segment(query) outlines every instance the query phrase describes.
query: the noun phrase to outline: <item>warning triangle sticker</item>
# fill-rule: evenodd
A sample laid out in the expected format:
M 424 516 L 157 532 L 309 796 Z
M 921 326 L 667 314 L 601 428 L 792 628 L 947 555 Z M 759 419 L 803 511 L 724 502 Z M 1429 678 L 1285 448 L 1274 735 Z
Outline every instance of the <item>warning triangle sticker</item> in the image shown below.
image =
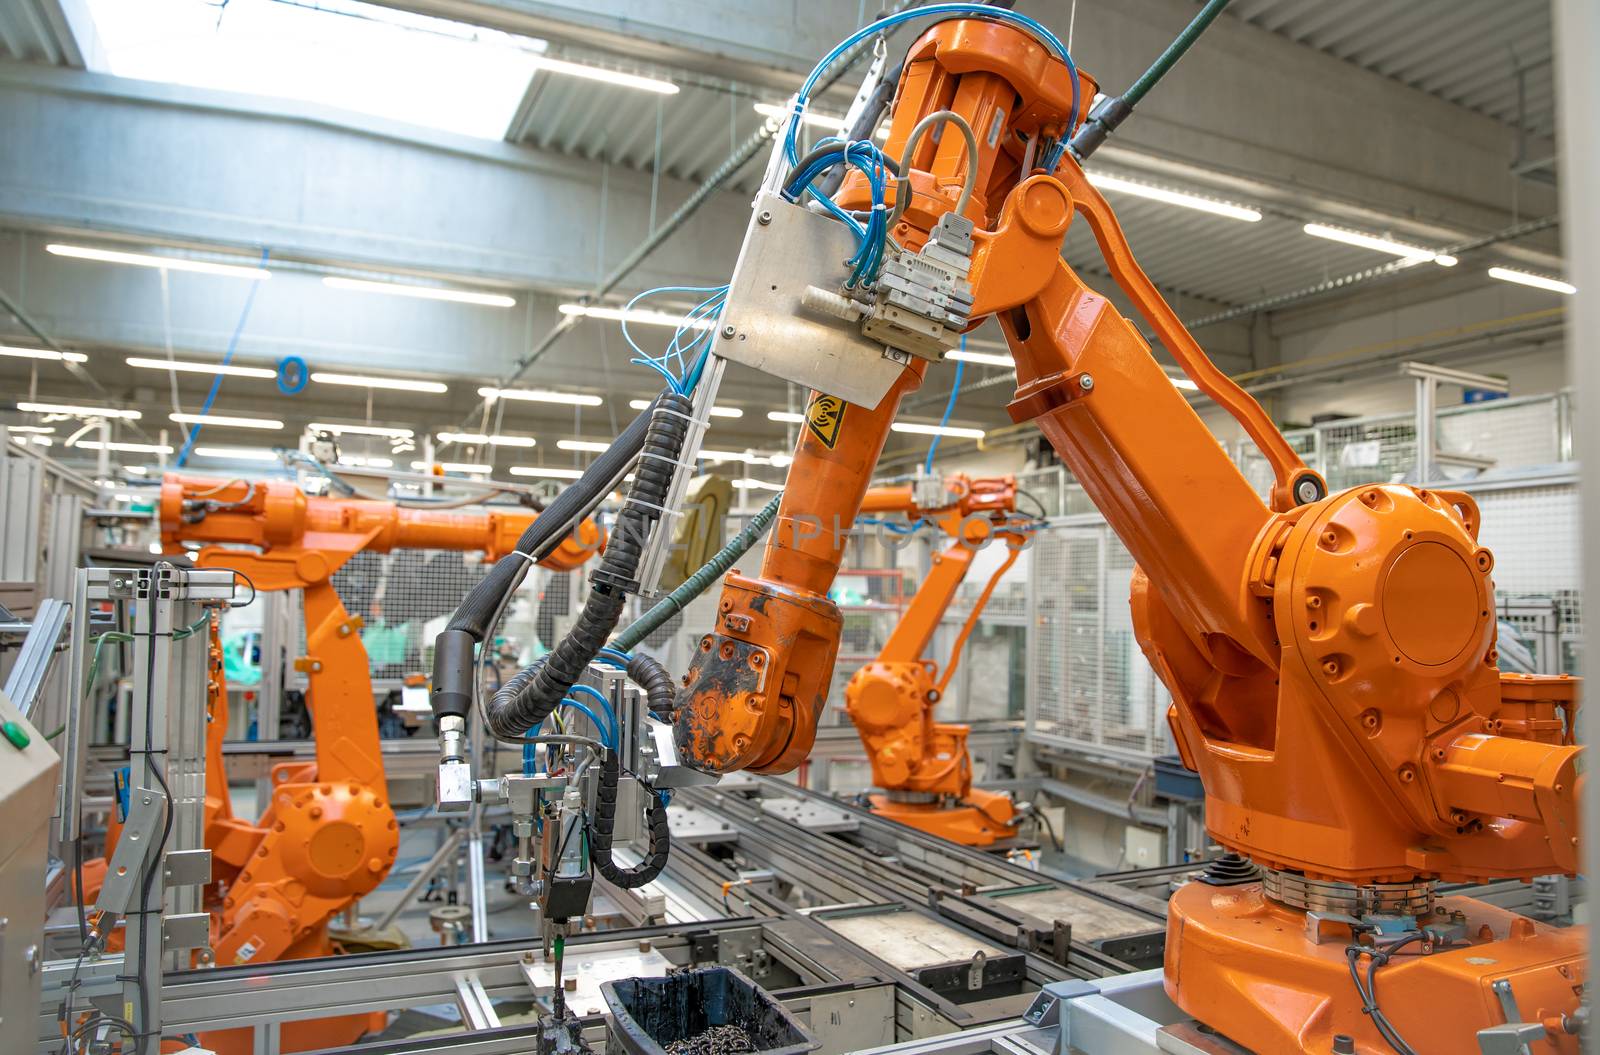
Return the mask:
M 806 421 L 809 431 L 830 450 L 834 449 L 841 433 L 846 407 L 845 402 L 838 397 L 819 393 L 810 403 L 806 412 Z

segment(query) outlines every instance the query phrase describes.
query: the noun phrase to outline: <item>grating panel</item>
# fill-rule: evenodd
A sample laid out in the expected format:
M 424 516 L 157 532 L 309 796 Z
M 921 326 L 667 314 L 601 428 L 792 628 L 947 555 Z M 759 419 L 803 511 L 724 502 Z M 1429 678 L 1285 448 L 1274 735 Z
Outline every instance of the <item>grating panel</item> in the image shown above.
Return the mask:
M 1567 448 L 1565 394 L 1447 407 L 1435 416 L 1435 447 L 1441 453 L 1469 455 L 1489 459 L 1491 471 L 1502 472 L 1552 464 L 1563 460 Z M 1321 470 L 1333 491 L 1372 482 L 1392 482 L 1414 478 L 1416 443 L 1414 414 L 1393 415 L 1333 421 L 1284 434 L 1309 467 Z M 1234 459 L 1252 486 L 1265 497 L 1273 479 L 1266 461 L 1248 441 L 1238 443 Z M 1452 478 L 1469 479 L 1475 471 L 1458 467 L 1442 470 Z
M 1414 421 L 1407 417 L 1364 420 L 1351 423 L 1337 422 L 1319 427 L 1324 460 L 1323 471 L 1331 492 L 1374 482 L 1397 482 L 1413 469 L 1416 458 L 1416 433 Z
M 332 583 L 347 612 L 364 620 L 360 634 L 369 657 L 370 673 L 375 682 L 396 681 L 410 674 L 425 673 L 430 667 L 433 638 L 466 594 L 488 570 L 476 554 L 431 550 L 407 550 L 388 553 L 362 552 L 355 555 L 333 575 Z M 298 590 L 295 594 L 296 655 L 305 653 L 305 631 Z
M 1494 580 L 1500 606 L 1538 599 L 1553 602 L 1557 610 L 1560 657 L 1553 669 L 1572 674 L 1581 674 L 1583 617 L 1580 581 L 1582 553 L 1576 485 L 1568 483 L 1490 491 L 1475 494 L 1483 516 L 1479 539 L 1495 554 Z
M 1556 399 L 1552 398 L 1529 401 L 1498 400 L 1475 406 L 1451 408 L 1438 414 L 1436 422 L 1436 443 L 1440 450 L 1454 454 L 1464 454 L 1493 459 L 1492 469 L 1504 470 L 1546 465 L 1561 460 L 1559 426 Z
M 1028 736 L 1036 741 L 1094 748 L 1125 756 L 1144 758 L 1168 752 L 1165 713 L 1169 698 L 1145 660 L 1133 635 L 1127 597 L 1134 561 L 1106 525 L 1055 527 L 1040 533 L 1033 552 L 1032 573 L 1035 604 L 1033 635 L 1028 661 L 1032 709 L 1028 717 Z

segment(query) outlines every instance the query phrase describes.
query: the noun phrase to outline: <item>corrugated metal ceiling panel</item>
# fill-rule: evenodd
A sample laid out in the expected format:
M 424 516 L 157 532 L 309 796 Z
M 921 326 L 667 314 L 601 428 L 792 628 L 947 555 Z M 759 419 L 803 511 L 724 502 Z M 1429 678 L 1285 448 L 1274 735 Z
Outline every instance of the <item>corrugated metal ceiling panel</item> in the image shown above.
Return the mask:
M 1534 134 L 1547 135 L 1554 133 L 1551 6 L 1544 0 L 1308 0 L 1236 0 L 1227 10 L 1239 19 L 1465 107 L 1512 124 L 1521 123 Z M 1523 80 L 1523 100 L 1519 102 L 1519 70 Z
M 678 94 L 661 95 L 574 78 L 536 73 L 506 136 L 508 140 L 647 171 L 654 170 L 658 148 L 661 172 L 673 178 L 700 181 L 712 172 L 738 144 L 765 121 L 752 107 L 761 99 L 738 87 L 688 83 L 667 71 L 640 71 L 680 82 Z
M 1389 256 L 1305 235 L 1300 221 L 1269 214 L 1257 223 L 1240 222 L 1200 212 L 1114 194 L 1109 197 L 1138 260 L 1149 276 L 1163 289 L 1226 305 L 1238 305 L 1291 291 L 1391 260 Z M 1097 248 L 1085 225 L 1070 232 L 1065 257 L 1073 266 L 1096 271 L 1103 269 Z
M 0 5 L 0 58 L 59 66 L 81 68 L 80 51 L 71 37 L 71 32 L 55 0 L 4 0 Z
M 1548 17 L 1539 28 L 1501 9 L 1514 7 L 1525 17 L 1528 0 L 1415 0 L 1421 15 L 1389 0 L 1236 0 L 1237 14 L 1254 24 L 1450 98 L 1501 116 L 1514 116 L 1515 96 L 1507 93 L 1508 64 L 1497 75 L 1486 53 L 1473 45 L 1473 24 L 1455 11 L 1478 10 L 1482 35 L 1509 47 L 1512 33 L 1519 34 L 1518 55 L 1549 48 Z M 682 90 L 666 96 L 565 77 L 537 74 L 506 137 L 510 140 L 649 172 L 658 168 L 669 177 L 699 182 L 765 120 L 752 107 L 760 99 L 744 86 L 697 81 L 669 70 L 636 70 L 674 80 Z M 1161 288 L 1225 306 L 1239 305 L 1286 293 L 1391 260 L 1386 255 L 1307 236 L 1300 220 L 1270 213 L 1258 223 L 1245 223 L 1112 192 L 1110 196 L 1141 264 Z M 1075 266 L 1099 272 L 1099 257 L 1085 229 L 1069 239 L 1067 257 Z M 751 191 L 762 168 L 760 159 L 746 166 L 734 189 Z M 1480 72 L 1477 82 L 1465 82 L 1456 75 L 1465 67 Z M 1166 185 L 1206 194 L 1212 191 L 1164 179 Z M 1536 102 L 1530 73 L 1530 103 Z

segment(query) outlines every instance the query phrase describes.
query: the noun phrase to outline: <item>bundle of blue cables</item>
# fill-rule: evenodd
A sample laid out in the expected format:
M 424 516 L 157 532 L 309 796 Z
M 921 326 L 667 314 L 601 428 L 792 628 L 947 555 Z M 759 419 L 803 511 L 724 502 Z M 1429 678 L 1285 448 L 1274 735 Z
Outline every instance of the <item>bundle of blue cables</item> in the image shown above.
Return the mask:
M 784 147 L 790 164 L 798 163 L 797 137 L 800 119 L 821 76 L 839 58 L 862 41 L 916 18 L 968 15 L 1004 22 L 1021 28 L 1030 33 L 1066 65 L 1071 80 L 1072 108 L 1066 132 L 1041 153 L 1041 162 L 1048 172 L 1059 162 L 1072 128 L 1076 126 L 1081 104 L 1080 87 L 1075 64 L 1065 45 L 1054 33 L 1032 18 L 1004 8 L 969 1 L 931 4 L 899 12 L 868 24 L 840 42 L 815 67 L 798 92 L 793 117 L 789 120 Z
M 573 694 L 590 696 L 598 706 L 598 711 L 582 701 L 569 696 L 561 701 L 561 706 L 572 708 L 585 716 L 595 726 L 602 744 L 609 750 L 617 750 L 620 732 L 615 715 L 610 703 L 602 693 L 588 685 L 576 684 L 570 690 Z M 536 770 L 538 744 L 524 744 L 523 755 L 524 775 L 532 775 Z M 538 736 L 541 726 L 535 726 L 527 735 L 531 737 Z
M 888 232 L 886 189 L 892 170 L 892 165 L 876 145 L 865 140 L 850 142 L 834 136 L 819 142 L 788 180 L 782 190 L 783 197 L 790 202 L 798 202 L 802 194 L 809 192 L 824 208 L 851 228 L 857 237 L 857 253 L 847 262 L 853 271 L 846 288 L 872 285 L 883 265 Z M 868 220 L 864 226 L 852 215 L 841 208 L 813 185 L 813 180 L 841 162 L 859 169 L 866 177 L 870 188 L 872 206 Z
M 714 287 L 682 286 L 663 286 L 641 292 L 628 302 L 622 313 L 622 330 L 625 340 L 637 355 L 631 362 L 648 367 L 661 375 L 673 392 L 684 395 L 691 393 L 698 384 L 715 339 L 716 327 L 729 290 L 728 284 Z M 690 293 L 709 294 L 681 319 L 665 351 L 659 357 L 646 352 L 634 339 L 628 328 L 629 315 L 641 300 L 665 293 Z

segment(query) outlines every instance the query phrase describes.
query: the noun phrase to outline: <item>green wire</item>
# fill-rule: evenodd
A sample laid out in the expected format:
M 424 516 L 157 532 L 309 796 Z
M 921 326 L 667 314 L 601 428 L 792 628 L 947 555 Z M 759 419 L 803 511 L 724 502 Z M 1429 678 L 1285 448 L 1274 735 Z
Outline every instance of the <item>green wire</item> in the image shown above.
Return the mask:
M 710 586 L 741 556 L 750 549 L 776 516 L 783 495 L 780 491 L 751 520 L 749 524 L 682 584 L 670 593 L 610 642 L 609 647 L 621 652 L 628 652 Z
M 1122 96 L 1123 102 L 1130 108 L 1137 104 L 1162 77 L 1172 69 L 1208 26 L 1219 16 L 1231 0 L 1211 0 L 1205 7 Z
M 83 696 L 80 705 L 87 704 L 97 680 L 103 647 L 108 641 L 121 644 L 132 643 L 135 639 L 135 634 L 119 631 L 106 631 L 91 639 L 94 649 L 87 674 Z M 172 633 L 172 640 L 177 641 L 191 637 L 205 629 L 213 616 L 209 609 L 199 620 Z M 44 737 L 48 742 L 66 730 L 64 725 Z

